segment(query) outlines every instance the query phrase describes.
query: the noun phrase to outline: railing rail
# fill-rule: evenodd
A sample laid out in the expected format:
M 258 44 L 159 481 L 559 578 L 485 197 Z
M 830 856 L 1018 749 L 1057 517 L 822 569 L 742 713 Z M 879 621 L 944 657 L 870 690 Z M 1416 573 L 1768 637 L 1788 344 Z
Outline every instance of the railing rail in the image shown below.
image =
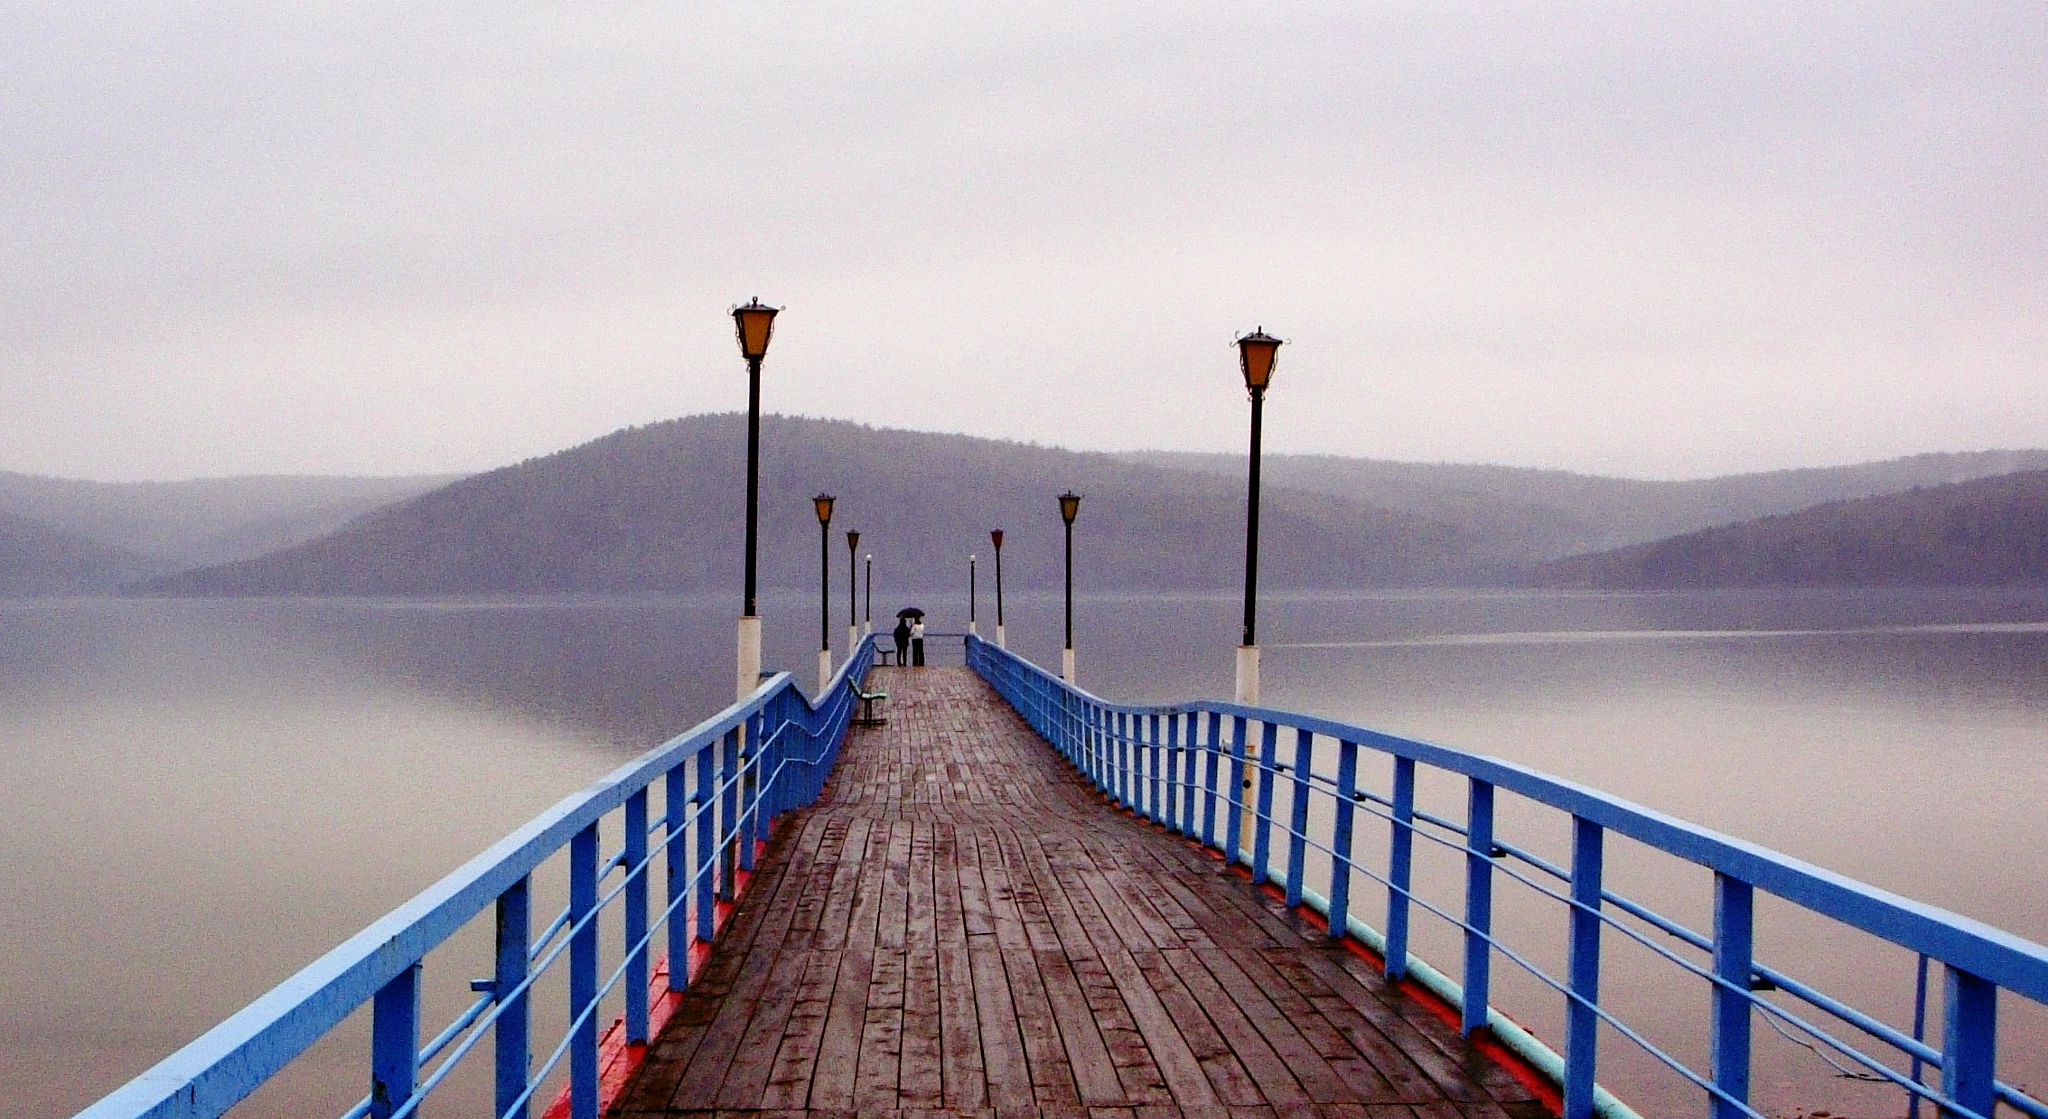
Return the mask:
M 1457 1008 L 1465 1034 L 1484 1027 L 1557 1084 L 1565 1119 L 1635 1114 L 1598 1084 L 1598 1029 L 1604 1023 L 1702 1091 L 1714 1119 L 1761 1115 L 1749 1099 L 1753 1023 L 1759 1020 L 1842 1070 L 1897 1086 L 1917 1117 L 1923 1100 L 1945 1115 L 1989 1118 L 2000 1104 L 2036 1119 L 2048 1119 L 2048 1105 L 1996 1077 L 1999 992 L 2048 1004 L 2048 949 L 2007 932 L 1521 765 L 1315 717 L 1219 701 L 1147 706 L 1108 703 L 983 640 L 968 638 L 968 663 L 1087 778 L 1116 804 L 1199 841 L 1326 917 L 1331 936 L 1353 935 L 1381 955 L 1389 978 L 1413 978 Z M 1901 1031 L 1754 958 L 1754 916 L 1759 891 L 1919 954 L 1914 1030 Z M 1609 932 L 1626 937 L 1703 981 L 1709 990 L 1710 1067 L 1696 1070 L 1652 1042 L 1600 999 L 1602 939 Z M 1714 872 L 1712 934 L 1698 932 L 1603 886 L 1606 835 L 1619 834 Z M 1564 976 L 1550 975 L 1493 928 L 1493 886 L 1504 876 L 1555 900 L 1565 911 L 1568 952 Z M 1491 969 L 1498 954 L 1564 996 L 1564 1034 L 1556 1050 L 1531 1035 L 1490 1004 Z M 1497 835 L 1495 801 L 1502 790 L 1570 816 L 1570 865 L 1559 865 Z M 1453 849 L 1465 866 L 1462 904 L 1435 903 L 1412 889 L 1416 842 Z M 1410 919 L 1417 907 L 1442 919 L 1462 935 L 1461 983 L 1408 952 Z M 1465 778 L 1466 814 L 1462 821 L 1416 808 L 1417 765 Z M 1923 1038 L 1929 961 L 1943 968 L 1943 1023 L 1939 1047 Z M 1389 825 L 1383 862 L 1368 865 L 1354 845 L 1360 812 Z M 1352 894 L 1356 875 L 1385 890 L 1383 929 L 1358 917 Z M 1391 759 L 1391 787 L 1383 793 L 1358 786 L 1361 748 Z M 1311 849 L 1330 865 L 1320 892 L 1304 879 Z M 1706 956 L 1704 964 L 1687 959 L 1616 913 Z M 1864 1035 L 1861 1044 L 1836 1035 L 1842 1025 Z M 1866 1053 L 1872 1039 L 1889 1052 Z
M 729 900 L 777 817 L 818 797 L 836 759 L 875 645 L 866 637 L 816 702 L 806 699 L 789 673 L 778 673 L 745 699 L 563 800 L 140 1076 L 79 1113 L 78 1119 L 212 1119 L 243 1099 L 367 1002 L 372 1008 L 369 1095 L 344 1118 L 405 1119 L 489 1033 L 494 1049 L 495 1114 L 502 1119 L 526 1119 L 534 1096 L 560 1062 L 568 1061 L 567 1094 L 571 1119 L 595 1119 L 599 1105 L 599 1005 L 606 993 L 623 985 L 625 1041 L 648 1041 L 650 956 L 665 938 L 670 991 L 687 985 L 690 948 L 714 936 L 716 903 Z M 426 956 L 493 905 L 496 910 L 495 972 L 472 985 L 481 995 L 423 1047 L 420 1042 L 421 973 Z M 567 956 L 570 1019 L 564 1035 L 538 1067 L 533 1064 L 530 995 L 537 978 Z M 547 859 L 568 852 L 568 906 L 532 939 L 531 876 Z M 600 914 L 620 902 L 621 962 L 609 975 L 599 976 Z M 624 840 L 616 855 L 599 859 L 600 823 L 618 813 Z M 666 871 L 663 906 L 651 908 L 649 882 L 659 854 Z M 650 791 L 662 784 L 662 814 L 650 819 Z

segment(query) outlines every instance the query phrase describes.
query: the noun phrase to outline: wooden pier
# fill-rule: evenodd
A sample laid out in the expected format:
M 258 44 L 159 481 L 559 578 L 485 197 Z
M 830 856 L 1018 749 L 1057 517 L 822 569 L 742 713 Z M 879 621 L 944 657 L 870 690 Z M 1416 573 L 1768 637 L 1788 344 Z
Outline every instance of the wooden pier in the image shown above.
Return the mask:
M 901 1113 L 1147 1119 L 1186 1115 L 1238 1119 L 1522 1119 L 1551 1113 L 1522 1081 L 1470 1042 L 1417 992 L 1388 985 L 1358 949 L 1330 944 L 1320 926 L 1190 843 L 1113 808 L 967 669 L 875 669 L 869 684 L 890 692 L 885 726 L 853 730 L 826 795 L 782 824 L 708 961 L 610 1111 L 637 1119 L 769 1112 L 877 1116 Z

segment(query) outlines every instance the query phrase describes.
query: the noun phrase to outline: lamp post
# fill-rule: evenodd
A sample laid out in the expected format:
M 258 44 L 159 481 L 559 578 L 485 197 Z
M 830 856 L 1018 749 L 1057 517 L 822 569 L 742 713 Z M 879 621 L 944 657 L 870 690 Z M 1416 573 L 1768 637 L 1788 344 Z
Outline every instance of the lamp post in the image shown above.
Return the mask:
M 873 557 L 871 553 L 865 555 L 865 592 L 863 626 L 864 632 L 868 634 L 872 634 L 872 567 Z
M 1069 685 L 1076 682 L 1073 636 L 1073 557 L 1072 549 L 1073 527 L 1082 496 L 1068 491 L 1059 496 L 1059 507 L 1065 526 L 1065 640 L 1062 656 L 1062 677 Z
M 821 527 L 821 647 L 819 657 L 819 677 L 818 694 L 822 697 L 830 683 L 832 672 L 832 658 L 829 635 L 829 528 L 835 498 L 828 494 L 821 493 L 813 499 L 817 517 Z
M 751 693 L 759 684 L 761 660 L 761 623 L 756 608 L 756 561 L 758 534 L 758 458 L 761 363 L 770 342 L 773 320 L 779 309 L 761 304 L 756 296 L 748 304 L 732 308 L 738 342 L 749 369 L 749 395 L 747 441 L 744 583 L 744 605 L 737 632 L 737 693 L 741 698 Z
M 1238 703 L 1258 704 L 1260 696 L 1260 653 L 1256 638 L 1257 575 L 1262 421 L 1263 400 L 1275 366 L 1277 350 L 1282 341 L 1265 334 L 1262 328 L 1237 340 L 1243 377 L 1251 402 L 1251 412 L 1242 641 L 1237 650 L 1235 697 Z
M 846 539 L 849 555 L 849 578 L 848 657 L 852 658 L 854 646 L 859 642 L 858 612 L 857 546 L 860 535 L 857 530 L 847 530 Z
M 977 555 L 970 554 L 970 615 L 968 631 L 970 635 L 978 635 L 977 622 L 977 605 L 978 601 L 976 583 L 976 569 Z
M 1002 529 L 992 530 L 990 534 L 995 556 L 996 631 L 996 642 L 999 648 L 1006 648 L 1003 603 L 1001 552 L 1004 535 Z

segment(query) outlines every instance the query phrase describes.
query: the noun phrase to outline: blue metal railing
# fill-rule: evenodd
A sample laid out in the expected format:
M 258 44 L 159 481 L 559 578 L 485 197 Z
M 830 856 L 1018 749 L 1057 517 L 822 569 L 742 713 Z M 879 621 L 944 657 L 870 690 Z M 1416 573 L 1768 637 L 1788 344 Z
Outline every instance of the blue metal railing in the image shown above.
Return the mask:
M 372 1006 L 369 1094 L 344 1119 L 406 1119 L 489 1033 L 494 1044 L 494 1113 L 502 1119 L 527 1119 L 534 1094 L 566 1059 L 571 1119 L 596 1119 L 599 1105 L 599 1003 L 623 984 L 625 1042 L 648 1041 L 650 954 L 665 931 L 671 991 L 687 985 L 690 948 L 715 934 L 715 904 L 732 899 L 740 872 L 753 869 L 757 843 L 766 840 L 776 817 L 817 798 L 835 762 L 875 647 L 868 637 L 814 704 L 784 672 L 714 717 L 565 799 L 153 1068 L 80 1113 L 78 1119 L 213 1119 L 247 1096 L 366 1002 Z M 420 1044 L 421 973 L 426 955 L 495 904 L 495 974 L 471 984 L 481 995 L 423 1048 Z M 566 1032 L 536 1068 L 533 1062 L 530 992 L 538 977 L 567 956 L 569 1003 Z M 531 876 L 547 859 L 567 850 L 568 905 L 532 939 Z M 599 974 L 600 913 L 622 899 L 620 964 L 607 975 Z M 623 843 L 616 855 L 599 859 L 599 823 L 615 812 L 622 816 Z M 665 904 L 652 910 L 649 885 L 657 854 L 665 871 Z M 650 791 L 662 783 L 662 817 L 650 823 Z
M 1758 1020 L 1846 1073 L 1896 1085 L 1917 1117 L 1924 1100 L 1941 1114 L 1989 1119 L 2000 1103 L 2034 1119 L 2048 1119 L 2044 1102 L 1996 1078 L 1999 992 L 2048 1004 L 2048 948 L 1952 913 L 1897 896 L 1789 857 L 1516 764 L 1309 716 L 1222 702 L 1139 707 L 1106 702 L 983 640 L 968 638 L 968 663 L 1091 782 L 1117 804 L 1206 845 L 1327 918 L 1331 936 L 1353 935 L 1380 955 L 1389 978 L 1413 978 L 1457 1009 L 1464 1034 L 1484 1027 L 1560 1086 L 1565 1119 L 1635 1115 L 1597 1083 L 1597 1032 L 1603 1023 L 1704 1092 L 1714 1119 L 1763 1116 L 1749 1101 L 1753 1024 Z M 1914 1027 L 1909 1034 L 1756 960 L 1752 950 L 1758 891 L 1920 954 Z M 1710 992 L 1710 1067 L 1694 1070 L 1623 1020 L 1600 997 L 1602 938 L 1620 934 L 1705 982 Z M 1705 935 L 1603 887 L 1604 840 L 1610 831 L 1713 871 L 1714 930 Z M 1564 908 L 1568 951 L 1564 976 L 1551 975 L 1496 933 L 1492 889 L 1502 875 L 1532 888 Z M 1488 1000 L 1494 955 L 1507 959 L 1565 997 L 1561 1054 L 1501 1014 Z M 1495 834 L 1497 790 L 1569 815 L 1571 862 L 1561 866 Z M 1409 953 L 1410 918 L 1417 907 L 1450 923 L 1462 935 L 1462 984 Z M 1462 905 L 1433 902 L 1412 888 L 1416 842 L 1451 848 L 1465 865 Z M 1467 810 L 1461 821 L 1417 809 L 1417 765 L 1464 778 Z M 1353 840 L 1360 812 L 1388 823 L 1383 875 L 1367 866 Z M 1938 1049 L 1923 1038 L 1929 961 L 1943 967 L 1943 1028 Z M 1383 932 L 1354 913 L 1353 875 L 1371 879 L 1386 891 Z M 1384 793 L 1359 785 L 1360 749 L 1389 756 L 1392 782 Z M 1619 912 L 1705 956 L 1699 964 L 1615 915 Z M 1319 892 L 1306 880 L 1312 849 L 1329 868 Z M 1939 1083 L 1924 1084 L 1925 1070 L 1939 1070 Z M 1844 1025 L 1863 1038 L 1837 1036 Z

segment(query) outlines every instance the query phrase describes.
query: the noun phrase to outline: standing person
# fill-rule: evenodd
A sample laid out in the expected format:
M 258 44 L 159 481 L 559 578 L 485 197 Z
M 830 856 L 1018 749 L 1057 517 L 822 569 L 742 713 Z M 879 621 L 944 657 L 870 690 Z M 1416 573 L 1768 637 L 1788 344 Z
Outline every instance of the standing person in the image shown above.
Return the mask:
M 899 616 L 897 624 L 892 633 L 896 654 L 896 662 L 898 666 L 908 665 L 909 644 L 913 633 L 907 617 Z
M 925 656 L 924 637 L 925 625 L 923 619 L 920 615 L 913 622 L 911 628 L 912 662 L 914 666 L 921 667 L 925 666 Z

